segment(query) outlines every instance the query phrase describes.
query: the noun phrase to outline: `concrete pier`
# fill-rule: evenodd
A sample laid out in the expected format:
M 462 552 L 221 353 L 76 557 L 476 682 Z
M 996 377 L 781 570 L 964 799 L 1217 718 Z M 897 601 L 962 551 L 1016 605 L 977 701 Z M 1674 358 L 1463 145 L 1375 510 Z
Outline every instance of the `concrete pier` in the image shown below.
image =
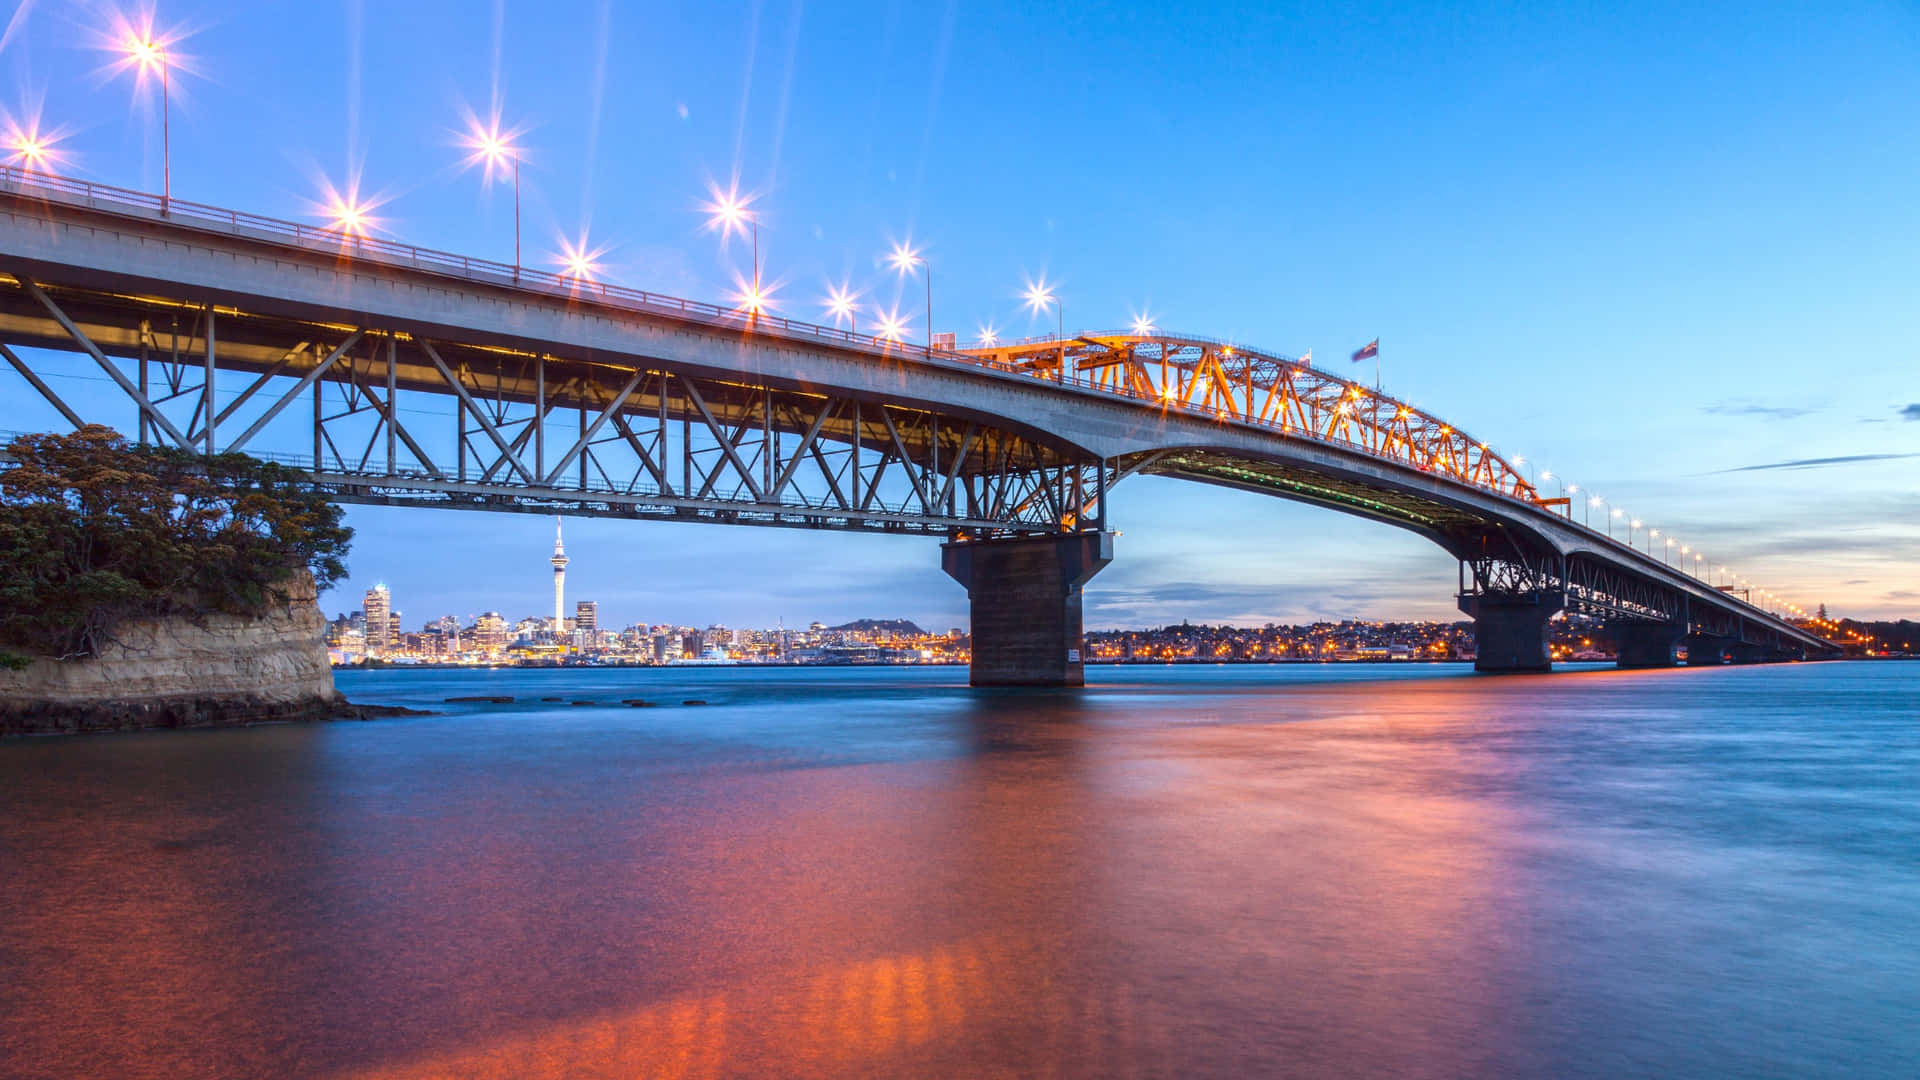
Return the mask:
M 1677 665 L 1677 651 L 1685 636 L 1685 628 L 1677 623 L 1622 623 L 1615 629 L 1618 667 L 1632 669 L 1673 667 Z
M 1113 533 L 1101 532 L 1001 540 L 954 542 L 943 545 L 943 569 L 967 589 L 970 601 L 972 651 L 970 683 L 976 686 L 1084 686 L 1082 651 L 1082 586 L 1113 559 Z
M 1459 598 L 1459 609 L 1474 620 L 1476 648 L 1475 671 L 1490 673 L 1546 672 L 1552 669 L 1546 623 L 1561 606 L 1558 600 L 1512 598 L 1490 595 L 1466 595 Z
M 1685 639 L 1688 653 L 1687 666 L 1717 666 L 1725 663 L 1732 644 L 1731 639 L 1710 635 L 1692 634 Z

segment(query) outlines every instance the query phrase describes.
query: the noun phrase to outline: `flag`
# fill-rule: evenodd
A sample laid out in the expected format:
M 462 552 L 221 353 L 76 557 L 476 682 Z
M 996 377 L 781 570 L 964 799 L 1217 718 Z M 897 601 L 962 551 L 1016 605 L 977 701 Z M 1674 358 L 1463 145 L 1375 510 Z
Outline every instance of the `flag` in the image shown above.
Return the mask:
M 1353 362 L 1359 362 L 1371 358 L 1377 357 L 1379 349 L 1379 342 L 1377 338 L 1370 343 L 1353 353 L 1351 358 Z

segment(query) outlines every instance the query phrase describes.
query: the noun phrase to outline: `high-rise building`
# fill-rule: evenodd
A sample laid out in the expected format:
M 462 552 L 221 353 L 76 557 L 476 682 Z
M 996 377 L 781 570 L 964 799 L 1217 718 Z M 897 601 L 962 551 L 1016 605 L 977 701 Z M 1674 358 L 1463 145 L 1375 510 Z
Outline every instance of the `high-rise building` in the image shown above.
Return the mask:
M 561 519 L 556 516 L 556 541 L 551 561 L 554 577 L 554 631 L 557 638 L 564 638 L 565 630 L 564 603 L 564 590 L 565 570 L 569 562 L 564 552 L 561 533 Z
M 487 612 L 477 617 L 473 636 L 475 643 L 479 648 L 487 652 L 496 654 L 504 650 L 507 642 L 507 627 L 504 619 L 498 612 Z
M 383 584 L 377 584 L 364 594 L 365 645 L 369 655 L 380 655 L 392 645 L 392 619 L 390 590 Z
M 574 624 L 575 634 L 590 635 L 597 632 L 597 602 L 588 600 L 576 601 Z

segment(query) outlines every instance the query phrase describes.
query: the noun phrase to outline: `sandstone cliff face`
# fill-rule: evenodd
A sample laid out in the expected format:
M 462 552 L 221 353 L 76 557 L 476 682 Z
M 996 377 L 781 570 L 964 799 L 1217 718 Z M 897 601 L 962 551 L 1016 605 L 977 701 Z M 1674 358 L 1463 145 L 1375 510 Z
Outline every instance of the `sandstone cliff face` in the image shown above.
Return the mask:
M 118 642 L 97 659 L 69 661 L 38 659 L 22 671 L 0 671 L 0 733 L 101 731 L 159 727 L 219 726 L 280 719 L 313 720 L 328 718 L 338 701 L 324 643 L 325 621 L 319 610 L 310 576 L 288 585 L 289 599 L 257 617 L 213 616 L 134 621 L 121 628 Z

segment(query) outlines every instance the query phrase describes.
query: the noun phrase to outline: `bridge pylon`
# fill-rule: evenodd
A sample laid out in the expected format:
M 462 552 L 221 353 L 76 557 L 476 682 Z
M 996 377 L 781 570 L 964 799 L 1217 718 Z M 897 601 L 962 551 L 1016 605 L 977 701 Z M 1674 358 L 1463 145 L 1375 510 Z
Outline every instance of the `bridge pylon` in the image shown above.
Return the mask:
M 1718 666 L 1725 663 L 1734 641 L 1727 637 L 1705 634 L 1690 634 L 1686 639 L 1688 657 L 1687 662 L 1688 666 Z
M 1615 629 L 1618 667 L 1629 669 L 1665 668 L 1677 666 L 1677 650 L 1686 638 L 1686 626 L 1677 622 L 1624 622 Z
M 971 647 L 970 684 L 976 686 L 1084 686 L 1082 587 L 1113 559 L 1113 534 L 1105 530 L 1007 539 L 956 540 L 943 545 L 943 569 L 967 589 L 970 601 Z
M 1558 594 L 1489 594 L 1464 594 L 1459 601 L 1460 609 L 1474 620 L 1476 648 L 1475 671 L 1490 673 L 1522 673 L 1551 671 L 1551 661 L 1547 625 L 1551 617 L 1564 606 Z

